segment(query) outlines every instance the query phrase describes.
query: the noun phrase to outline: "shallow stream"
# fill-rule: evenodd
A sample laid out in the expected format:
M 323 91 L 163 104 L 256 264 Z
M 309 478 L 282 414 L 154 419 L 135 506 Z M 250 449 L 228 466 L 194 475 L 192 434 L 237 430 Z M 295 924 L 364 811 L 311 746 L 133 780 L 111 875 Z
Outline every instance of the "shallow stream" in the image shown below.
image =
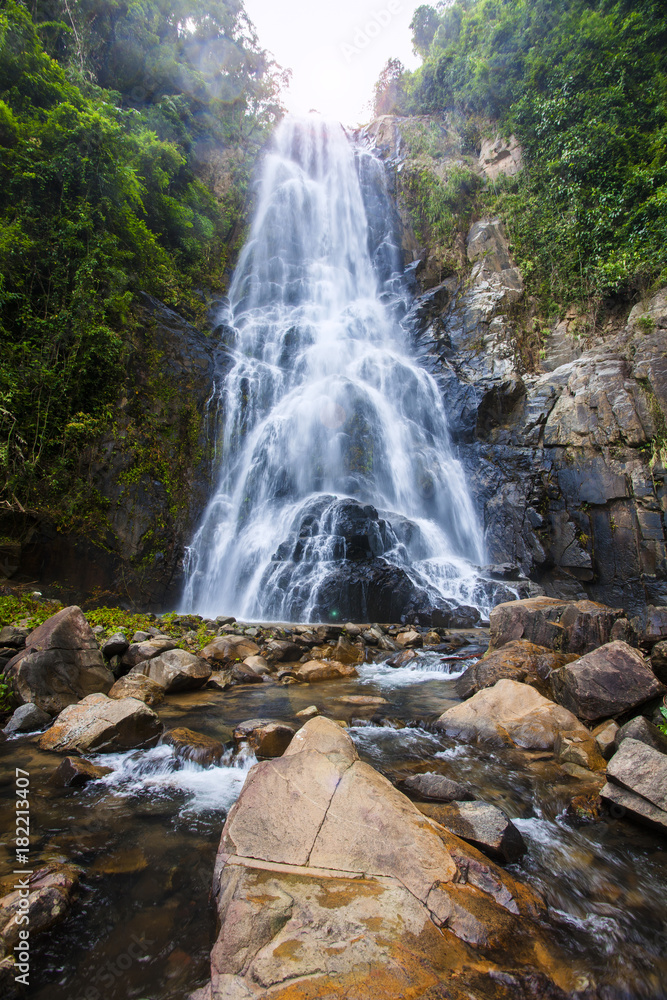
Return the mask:
M 185 726 L 228 743 L 235 724 L 254 717 L 298 722 L 296 712 L 314 703 L 322 714 L 351 723 L 349 731 L 362 757 L 393 780 L 430 769 L 466 783 L 477 796 L 502 807 L 515 820 L 529 846 L 527 856 L 511 870 L 540 889 L 548 901 L 551 930 L 566 951 L 581 988 L 595 981 L 604 1000 L 659 1000 L 667 995 L 667 854 L 665 840 L 625 820 L 605 820 L 576 827 L 565 812 L 573 797 L 587 791 L 582 781 L 565 775 L 549 755 L 459 745 L 431 730 L 431 722 L 456 701 L 454 681 L 467 662 L 424 653 L 419 655 L 415 669 L 368 664 L 361 667 L 359 679 L 310 685 L 259 684 L 169 696 L 158 711 L 167 728 Z M 43 1000 L 182 1000 L 207 981 L 209 954 L 215 931 L 213 910 L 208 899 L 215 855 L 225 815 L 238 794 L 254 757 L 229 753 L 226 765 L 207 768 L 177 759 L 169 747 L 92 758 L 114 769 L 110 775 L 81 789 L 56 789 L 47 783 L 60 758 L 36 749 L 25 735 L 0 745 L 0 793 L 2 797 L 2 893 L 12 886 L 14 767 L 26 768 L 31 774 L 31 859 L 34 868 L 50 859 L 78 863 L 85 871 L 70 917 L 49 933 L 33 939 L 31 996 Z M 386 698 L 385 706 L 364 709 L 344 701 L 354 694 Z

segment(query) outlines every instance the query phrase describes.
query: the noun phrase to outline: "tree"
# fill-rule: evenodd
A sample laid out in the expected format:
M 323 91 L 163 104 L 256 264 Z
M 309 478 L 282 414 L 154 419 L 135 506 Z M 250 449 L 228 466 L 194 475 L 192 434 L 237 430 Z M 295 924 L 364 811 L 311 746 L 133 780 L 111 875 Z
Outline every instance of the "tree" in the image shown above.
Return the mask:
M 413 51 L 424 59 L 426 58 L 432 41 L 440 23 L 437 11 L 428 5 L 421 5 L 415 11 L 409 26 L 412 31 L 412 43 Z
M 403 64 L 397 58 L 390 58 L 385 65 L 375 85 L 374 92 L 374 113 L 376 117 L 386 114 L 391 114 L 399 112 L 403 94 L 403 78 L 405 71 Z

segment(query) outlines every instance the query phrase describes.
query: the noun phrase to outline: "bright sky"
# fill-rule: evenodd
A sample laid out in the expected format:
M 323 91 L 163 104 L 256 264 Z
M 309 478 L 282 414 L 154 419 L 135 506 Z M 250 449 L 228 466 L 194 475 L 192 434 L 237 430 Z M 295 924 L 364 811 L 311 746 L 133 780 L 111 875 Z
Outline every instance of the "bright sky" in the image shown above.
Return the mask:
M 318 0 L 245 0 L 245 8 L 257 30 L 261 46 L 271 51 L 280 65 L 293 70 L 292 83 L 284 99 L 290 113 L 303 114 L 313 109 L 348 126 L 355 126 L 369 121 L 372 117 L 369 106 L 373 96 L 373 86 L 388 58 L 397 56 L 409 70 L 420 64 L 411 49 L 411 32 L 408 27 L 415 9 L 425 0 L 335 0 L 326 4 Z

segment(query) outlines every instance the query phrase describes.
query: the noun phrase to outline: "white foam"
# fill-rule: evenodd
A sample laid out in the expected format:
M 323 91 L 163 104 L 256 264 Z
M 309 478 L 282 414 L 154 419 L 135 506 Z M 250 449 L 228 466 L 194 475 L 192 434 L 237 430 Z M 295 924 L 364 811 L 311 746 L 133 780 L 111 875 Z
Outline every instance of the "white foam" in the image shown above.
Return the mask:
M 257 760 L 251 752 L 231 760 L 231 754 L 225 763 L 208 767 L 177 757 L 173 747 L 161 745 L 146 751 L 132 751 L 125 753 L 100 755 L 95 761 L 114 770 L 102 779 L 102 783 L 116 796 L 131 796 L 172 798 L 184 794 L 187 799 L 178 812 L 182 815 L 214 811 L 227 812 L 238 798 L 248 772 Z

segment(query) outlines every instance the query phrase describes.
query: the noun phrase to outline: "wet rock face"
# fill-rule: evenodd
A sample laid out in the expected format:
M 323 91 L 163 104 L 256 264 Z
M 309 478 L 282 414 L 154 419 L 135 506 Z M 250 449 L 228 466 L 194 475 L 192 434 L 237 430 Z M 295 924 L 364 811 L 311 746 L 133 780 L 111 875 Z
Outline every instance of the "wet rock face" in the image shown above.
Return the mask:
M 507 961 L 517 984 L 528 974 L 543 980 L 543 997 L 560 994 L 548 974 L 551 949 L 533 919 L 541 910 L 535 898 L 472 848 L 422 814 L 384 778 L 360 760 L 350 739 L 335 723 L 320 717 L 311 720 L 297 733 L 283 757 L 255 765 L 225 825 L 216 863 L 213 890 L 221 926 L 211 954 L 211 983 L 194 996 L 219 1000 L 321 996 L 370 1000 L 379 996 L 445 996 L 469 996 L 473 984 L 491 998 L 498 996 L 494 984 L 500 961 Z
M 615 609 L 589 601 L 565 601 L 547 597 L 539 597 L 496 605 L 490 616 L 490 650 L 497 650 L 514 640 L 524 639 L 536 644 L 566 653 L 580 654 L 589 652 L 613 639 L 625 637 L 630 629 L 622 608 Z
M 506 745 L 529 749 L 553 750 L 557 739 L 564 733 L 572 734 L 586 740 L 590 738 L 589 732 L 570 711 L 544 697 L 528 685 L 508 679 L 499 680 L 493 687 L 483 689 L 467 701 L 444 712 L 437 721 L 436 725 L 449 735 L 465 740 L 488 742 L 499 746 Z
M 113 752 L 156 745 L 163 727 L 156 714 L 142 702 L 129 698 L 114 700 L 102 694 L 91 694 L 75 705 L 71 705 L 63 710 L 48 731 L 41 736 L 38 742 L 40 749 L 61 752 Z
M 618 751 L 609 762 L 607 772 L 608 781 L 600 793 L 603 799 L 638 819 L 659 827 L 667 833 L 667 755 L 639 741 L 629 738 L 622 741 Z
M 591 722 L 621 714 L 644 703 L 650 699 L 664 693 L 666 689 L 656 678 L 643 656 L 623 642 L 618 641 L 606 644 L 552 673 L 550 680 L 555 699 L 582 719 Z
M 95 637 L 80 608 L 73 606 L 64 609 L 53 616 L 28 635 L 25 647 L 5 667 L 5 677 L 11 684 L 15 694 L 22 703 L 32 703 L 44 712 L 54 715 L 93 692 L 108 692 L 114 681 L 113 675 L 106 667 Z
M 128 393 L 118 398 L 113 427 L 95 450 L 90 471 L 101 496 L 108 501 L 108 516 L 99 526 L 104 543 L 101 547 L 85 537 L 61 534 L 45 521 L 32 525 L 32 540 L 22 548 L 20 571 L 47 583 L 56 582 L 67 587 L 73 595 L 101 591 L 156 608 L 179 590 L 183 551 L 209 498 L 214 472 L 214 445 L 217 426 L 217 401 L 211 397 L 216 371 L 224 371 L 227 356 L 221 334 L 210 336 L 205 329 L 196 329 L 181 316 L 151 296 L 142 295 L 127 365 Z M 145 460 L 148 452 L 157 457 L 155 462 Z

